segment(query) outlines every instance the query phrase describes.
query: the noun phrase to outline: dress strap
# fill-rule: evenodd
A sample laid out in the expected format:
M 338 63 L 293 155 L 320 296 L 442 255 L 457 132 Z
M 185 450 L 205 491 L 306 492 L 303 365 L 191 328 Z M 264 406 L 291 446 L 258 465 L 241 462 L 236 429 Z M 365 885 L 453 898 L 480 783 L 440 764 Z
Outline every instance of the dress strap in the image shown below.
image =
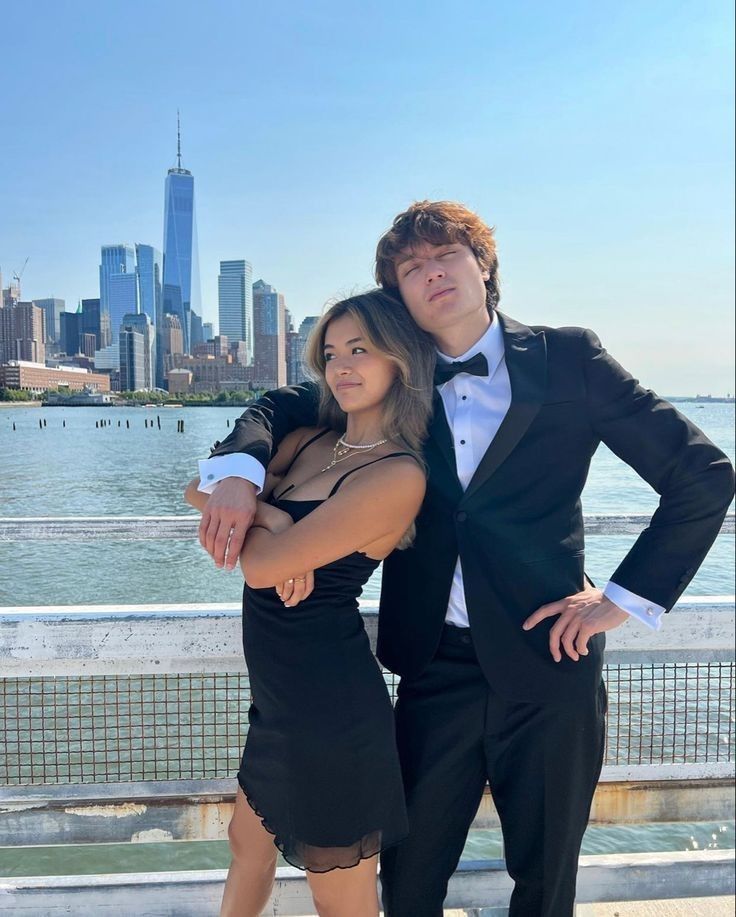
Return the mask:
M 330 432 L 330 427 L 320 431 L 305 443 L 301 445 L 294 455 L 291 464 L 292 466 L 300 454 L 316 441 L 325 435 Z
M 328 433 L 331 429 L 327 428 L 320 431 L 306 442 L 302 444 L 296 452 L 292 460 L 290 467 L 293 465 L 299 455 L 309 447 L 313 443 Z M 281 499 L 296 486 L 293 482 L 278 496 L 272 493 L 271 499 L 277 501 Z
M 409 452 L 394 452 L 362 464 L 350 470 L 341 476 L 335 484 L 328 495 L 328 499 L 335 494 L 344 480 L 355 472 L 385 459 L 402 456 L 408 456 L 416 460 L 416 456 Z

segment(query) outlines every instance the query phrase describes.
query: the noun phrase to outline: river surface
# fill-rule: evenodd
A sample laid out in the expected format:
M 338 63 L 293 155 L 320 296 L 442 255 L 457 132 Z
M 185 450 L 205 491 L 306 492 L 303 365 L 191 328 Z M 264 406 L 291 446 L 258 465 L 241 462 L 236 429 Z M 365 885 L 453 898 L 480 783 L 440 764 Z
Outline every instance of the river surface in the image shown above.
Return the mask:
M 170 515 L 191 513 L 181 496 L 185 485 L 197 472 L 197 459 L 208 457 L 210 444 L 226 435 L 240 412 L 237 408 L 11 408 L 0 405 L 0 493 L 2 497 L 0 517 L 50 516 Z M 239 602 L 243 584 L 239 573 L 217 570 L 195 540 L 123 542 L 67 540 L 3 543 L 0 555 L 0 605 L 185 603 L 190 602 Z M 652 513 L 659 497 L 629 468 L 602 445 L 594 458 L 583 502 L 586 513 Z M 685 595 L 733 594 L 734 590 L 734 538 L 721 535 Z M 678 408 L 693 420 L 734 460 L 734 405 L 723 403 L 679 403 Z M 596 583 L 606 582 L 635 538 L 598 536 L 587 539 L 587 570 Z M 380 568 L 365 588 L 364 598 L 377 599 L 380 587 Z M 184 422 L 184 433 L 177 432 L 179 420 Z

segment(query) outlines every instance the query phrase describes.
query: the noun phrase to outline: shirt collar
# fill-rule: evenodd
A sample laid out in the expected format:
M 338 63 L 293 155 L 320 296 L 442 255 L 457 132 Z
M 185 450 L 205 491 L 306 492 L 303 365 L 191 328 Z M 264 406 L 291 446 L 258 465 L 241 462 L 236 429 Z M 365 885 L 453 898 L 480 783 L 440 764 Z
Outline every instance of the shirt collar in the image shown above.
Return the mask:
M 443 362 L 454 362 L 464 361 L 478 353 L 484 354 L 487 360 L 489 370 L 488 377 L 489 381 L 494 375 L 505 355 L 503 332 L 498 316 L 494 312 L 491 324 L 478 341 L 471 346 L 465 353 L 455 357 L 451 357 L 438 350 L 437 355 L 439 360 Z

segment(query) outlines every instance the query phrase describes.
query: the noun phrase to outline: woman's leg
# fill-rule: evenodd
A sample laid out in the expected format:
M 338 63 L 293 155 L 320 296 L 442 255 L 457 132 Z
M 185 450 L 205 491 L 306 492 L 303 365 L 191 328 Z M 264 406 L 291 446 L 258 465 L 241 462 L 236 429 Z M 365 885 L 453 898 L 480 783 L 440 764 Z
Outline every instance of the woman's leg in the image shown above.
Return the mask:
M 347 869 L 335 869 L 326 873 L 307 872 L 307 877 L 319 917 L 378 917 L 379 909 L 377 890 L 377 856 L 363 860 L 354 867 Z
M 275 875 L 277 852 L 272 835 L 266 830 L 246 799 L 242 790 L 238 787 L 233 815 L 228 831 L 232 859 L 227 878 L 219 917 L 259 917 L 266 906 L 272 889 Z

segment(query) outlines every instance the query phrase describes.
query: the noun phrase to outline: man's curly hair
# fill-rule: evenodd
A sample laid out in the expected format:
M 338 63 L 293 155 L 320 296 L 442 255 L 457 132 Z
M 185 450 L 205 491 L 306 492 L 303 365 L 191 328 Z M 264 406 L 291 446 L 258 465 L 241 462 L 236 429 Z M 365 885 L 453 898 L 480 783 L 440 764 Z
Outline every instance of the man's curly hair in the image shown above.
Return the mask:
M 493 228 L 488 226 L 479 216 L 460 203 L 448 201 L 424 201 L 414 202 L 407 210 L 396 216 L 391 227 L 379 240 L 376 253 L 375 277 L 378 284 L 389 291 L 398 292 L 398 280 L 396 270 L 396 260 L 399 255 L 423 242 L 438 245 L 457 242 L 468 246 L 473 252 L 481 269 L 489 272 L 489 279 L 485 282 L 487 293 L 486 299 L 489 312 L 496 308 L 500 299 L 500 287 L 496 246 Z

